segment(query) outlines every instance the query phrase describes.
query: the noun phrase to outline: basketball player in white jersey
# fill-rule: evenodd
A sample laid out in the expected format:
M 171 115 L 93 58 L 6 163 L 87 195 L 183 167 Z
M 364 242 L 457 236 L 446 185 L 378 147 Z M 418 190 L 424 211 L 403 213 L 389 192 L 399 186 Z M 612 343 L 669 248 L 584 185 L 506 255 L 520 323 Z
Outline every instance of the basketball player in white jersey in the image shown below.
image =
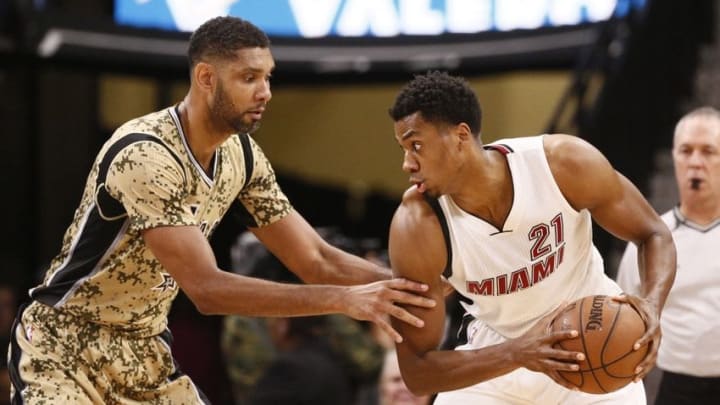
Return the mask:
M 189 47 L 191 80 L 189 93 L 179 104 L 132 120 L 119 127 L 101 149 L 86 182 L 82 200 L 64 237 L 62 249 L 52 262 L 43 282 L 30 292 L 31 303 L 20 311 L 13 328 L 9 366 L 13 387 L 13 404 L 198 404 L 207 402 L 191 380 L 178 369 L 171 355 L 167 316 L 172 302 L 181 287 L 201 312 L 209 314 L 241 314 L 251 316 L 290 316 L 343 313 L 355 318 L 375 321 L 396 340 L 401 338 L 385 319 L 388 314 L 418 326 L 420 320 L 396 304 L 432 306 L 432 301 L 414 294 L 424 286 L 405 280 L 390 280 L 390 271 L 328 245 L 294 209 L 278 186 L 272 167 L 250 135 L 258 126 L 271 95 L 269 80 L 274 67 L 267 36 L 253 24 L 238 18 L 220 17 L 207 21 L 192 34 Z M 304 281 L 334 285 L 290 285 L 244 277 L 219 269 L 207 240 L 220 220 L 231 208 L 243 216 L 249 228 L 265 246 Z
M 562 404 L 571 405 L 597 403 L 646 404 L 641 378 L 653 367 L 660 338 L 659 315 L 674 277 L 675 250 L 669 230 L 629 180 L 615 171 L 601 153 L 584 141 L 567 135 L 549 135 L 504 140 L 488 146 L 480 141 L 481 114 L 478 99 L 465 80 L 438 71 L 417 76 L 401 90 L 389 112 L 394 122 L 394 134 L 404 153 L 403 170 L 409 173 L 412 187 L 405 193 L 391 225 L 389 246 L 392 267 L 396 275 L 430 284 L 429 296 L 443 303 L 442 274 L 469 303 L 465 306 L 470 320 L 465 337 L 467 343 L 452 351 L 438 349 L 444 330 L 445 306 L 411 311 L 426 321 L 425 328 L 416 330 L 396 324 L 406 340 L 396 345 L 402 372 L 409 387 L 417 394 L 439 393 L 435 404 Z M 617 297 L 638 307 L 649 329 L 635 346 L 650 345 L 649 353 L 636 370 L 636 381 L 617 391 L 597 396 L 573 390 L 556 372 L 576 370 L 583 354 L 552 348 L 554 342 L 575 336 L 578 331 L 549 333 L 548 324 L 563 304 L 590 294 L 620 295 L 621 289 L 604 273 L 602 260 L 592 243 L 591 218 L 614 235 L 638 244 L 643 283 L 640 296 Z

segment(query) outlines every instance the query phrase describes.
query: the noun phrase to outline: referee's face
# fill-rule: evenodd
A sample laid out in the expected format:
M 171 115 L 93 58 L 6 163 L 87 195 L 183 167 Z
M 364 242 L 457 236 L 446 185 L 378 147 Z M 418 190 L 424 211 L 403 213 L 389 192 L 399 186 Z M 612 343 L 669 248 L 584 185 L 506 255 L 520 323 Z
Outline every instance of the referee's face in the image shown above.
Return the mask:
M 707 117 L 695 117 L 688 120 L 675 135 L 673 150 L 673 156 L 676 178 L 681 198 L 681 202 L 690 203 L 699 199 L 709 201 L 714 200 L 716 205 L 720 199 L 720 121 Z

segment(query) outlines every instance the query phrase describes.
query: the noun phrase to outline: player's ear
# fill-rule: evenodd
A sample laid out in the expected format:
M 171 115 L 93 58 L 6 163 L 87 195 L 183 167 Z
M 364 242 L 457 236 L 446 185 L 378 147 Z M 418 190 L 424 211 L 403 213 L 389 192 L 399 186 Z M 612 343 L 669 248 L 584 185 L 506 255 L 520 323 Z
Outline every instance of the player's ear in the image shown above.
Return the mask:
M 456 135 L 459 141 L 458 143 L 459 145 L 464 144 L 468 142 L 472 142 L 473 138 L 471 129 L 466 123 L 462 122 L 460 124 L 456 125 L 455 129 Z
M 214 66 L 208 63 L 204 62 L 198 62 L 195 66 L 193 70 L 193 80 L 199 88 L 209 92 L 213 89 L 216 72 Z

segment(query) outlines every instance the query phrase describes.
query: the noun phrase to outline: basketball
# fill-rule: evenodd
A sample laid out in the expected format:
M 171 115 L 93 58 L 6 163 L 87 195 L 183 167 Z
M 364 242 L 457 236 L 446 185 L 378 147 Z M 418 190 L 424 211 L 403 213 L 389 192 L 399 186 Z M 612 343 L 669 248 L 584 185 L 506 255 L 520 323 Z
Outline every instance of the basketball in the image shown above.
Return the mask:
M 560 376 L 585 393 L 601 394 L 608 393 L 622 388 L 633 380 L 635 367 L 644 359 L 648 349 L 646 345 L 635 351 L 632 346 L 646 332 L 645 323 L 633 306 L 627 303 L 613 301 L 609 296 L 595 295 L 582 298 L 572 303 L 551 322 L 552 331 L 569 330 L 578 330 L 578 337 L 557 342 L 555 347 L 570 351 L 582 352 L 586 357 L 584 361 L 578 362 L 580 369 L 574 372 L 559 371 Z

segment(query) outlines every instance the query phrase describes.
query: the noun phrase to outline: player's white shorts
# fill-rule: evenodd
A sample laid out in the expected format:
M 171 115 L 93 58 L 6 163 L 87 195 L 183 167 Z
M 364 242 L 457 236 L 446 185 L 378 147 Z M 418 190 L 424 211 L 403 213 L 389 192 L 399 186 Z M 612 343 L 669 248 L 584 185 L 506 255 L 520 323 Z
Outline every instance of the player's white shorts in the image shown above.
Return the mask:
M 481 405 L 583 405 L 596 404 L 629 405 L 646 405 L 645 391 L 642 382 L 629 384 L 621 389 L 608 394 L 590 394 L 569 390 L 556 383 L 549 377 L 542 373 L 534 372 L 524 368 L 519 368 L 512 372 L 496 378 L 468 387 L 459 390 L 440 393 L 434 403 L 436 405 Z M 485 347 L 503 342 L 505 338 L 478 320 L 474 320 L 469 325 L 467 331 L 468 343 L 457 347 L 456 350 L 470 350 Z

